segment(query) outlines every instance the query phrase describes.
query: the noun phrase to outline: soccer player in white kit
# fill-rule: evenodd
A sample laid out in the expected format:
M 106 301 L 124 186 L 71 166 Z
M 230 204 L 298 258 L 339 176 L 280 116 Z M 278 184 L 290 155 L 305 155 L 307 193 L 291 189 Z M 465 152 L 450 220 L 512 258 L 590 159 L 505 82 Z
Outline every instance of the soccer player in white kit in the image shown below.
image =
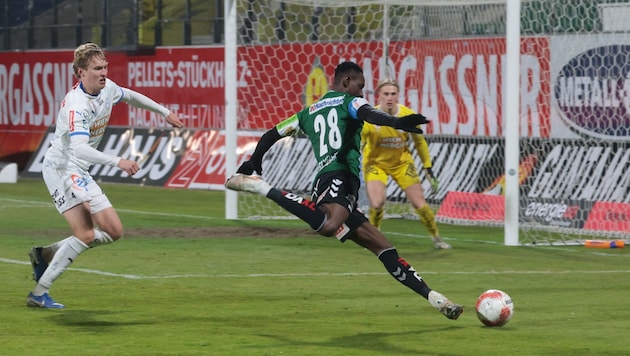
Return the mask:
M 95 43 L 87 43 L 79 46 L 74 52 L 73 68 L 75 77 L 79 80 L 65 96 L 58 114 L 54 139 L 44 158 L 42 175 L 57 210 L 64 216 L 74 234 L 51 245 L 43 247 L 34 247 L 29 253 L 33 269 L 33 278 L 38 282 L 27 298 L 27 306 L 46 308 L 65 308 L 63 304 L 55 302 L 48 293 L 53 283 L 81 253 L 90 248 L 116 241 L 123 236 L 123 228 L 119 216 L 106 196 L 87 170 L 93 164 L 115 166 L 132 176 L 141 169 L 136 161 L 110 155 L 97 150 L 110 118 L 113 105 L 121 101 L 133 106 L 161 114 L 171 126 L 181 128 L 183 124 L 176 114 L 142 94 L 120 86 L 107 78 L 108 64 L 104 51 Z

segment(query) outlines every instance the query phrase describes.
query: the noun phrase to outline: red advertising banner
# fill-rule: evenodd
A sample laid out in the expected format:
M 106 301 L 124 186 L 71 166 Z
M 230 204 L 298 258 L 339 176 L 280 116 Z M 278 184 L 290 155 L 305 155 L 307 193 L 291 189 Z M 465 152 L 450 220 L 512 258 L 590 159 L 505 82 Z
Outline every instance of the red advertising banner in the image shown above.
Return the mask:
M 172 48 L 157 48 L 154 56 L 130 56 L 122 52 L 106 51 L 109 64 L 108 77 L 120 85 L 143 93 L 177 113 L 188 128 L 201 128 L 222 127 L 224 118 L 224 48 L 212 47 L 192 47 Z M 62 100 L 75 81 L 72 68 L 73 50 L 68 50 L 0 53 L 0 160 L 20 160 L 20 166 L 24 165 L 36 149 L 49 126 L 53 125 Z M 120 103 L 114 107 L 109 125 L 131 127 L 169 127 L 164 119 L 158 115 Z
M 389 77 L 399 81 L 401 102 L 433 120 L 432 124 L 427 126 L 427 133 L 474 136 L 503 136 L 502 99 L 505 64 L 505 40 L 501 38 L 398 41 L 390 43 L 389 70 L 385 69 L 381 42 L 367 42 L 292 44 L 244 47 L 239 50 L 239 100 L 242 110 L 239 114 L 239 128 L 266 128 L 318 99 L 331 87 L 334 67 L 343 60 L 353 60 L 362 66 L 366 80 L 364 95 L 369 102 L 375 103 L 374 90 L 379 79 Z M 545 38 L 524 38 L 521 47 L 521 86 L 519 90 L 522 107 L 521 113 L 522 135 L 533 137 L 550 137 L 550 104 L 549 41 Z
M 500 196 L 476 193 L 468 193 L 451 191 L 447 194 L 438 211 L 437 216 L 443 218 L 462 220 L 501 222 L 504 220 L 504 197 Z
M 0 53 L 0 160 L 12 161 L 18 163 L 19 169 L 22 170 L 41 141 L 48 127 L 53 124 L 64 96 L 73 85 L 72 60 L 72 51 L 38 51 L 36 52 L 6 52 Z
M 427 128 L 427 133 L 451 135 L 503 137 L 502 103 L 505 40 L 500 38 L 466 39 L 391 42 L 388 71 L 382 56 L 382 42 L 363 41 L 359 42 L 288 44 L 239 47 L 237 66 L 239 105 L 237 117 L 239 129 L 266 129 L 321 97 L 331 86 L 334 67 L 343 60 L 354 60 L 363 67 L 366 80 L 364 95 L 370 102 L 375 103 L 374 89 L 378 80 L 386 75 L 401 82 L 401 102 L 424 114 L 433 121 Z M 108 51 L 108 77 L 120 85 L 143 93 L 177 113 L 188 129 L 223 129 L 225 120 L 224 109 L 225 64 L 223 47 L 189 47 L 158 47 L 153 55 L 128 55 L 122 52 Z M 32 154 L 48 126 L 53 124 L 62 99 L 74 83 L 72 66 L 73 50 L 56 51 L 0 52 L 0 159 Z M 522 42 L 521 99 L 522 135 L 533 137 L 548 137 L 550 128 L 549 97 L 549 46 L 547 38 L 524 38 Z M 109 125 L 141 128 L 168 127 L 163 118 L 150 112 L 122 104 L 115 106 Z M 21 135 L 19 142 L 8 138 L 17 133 Z
M 590 230 L 609 231 L 630 232 L 630 204 L 624 203 L 600 202 L 596 202 L 593 207 L 583 229 Z
M 224 86 L 225 82 L 224 61 L 224 51 L 222 47 L 159 47 L 152 56 L 129 56 L 122 54 L 107 52 L 110 64 L 108 76 L 119 84 L 145 94 L 177 114 L 187 128 L 206 129 L 224 127 Z M 109 124 L 134 127 L 167 127 L 168 125 L 160 116 L 147 111 L 124 105 L 117 105 Z
M 188 147 L 177 167 L 165 184 L 165 187 L 174 188 L 186 188 L 222 190 L 226 179 L 225 164 L 226 156 L 225 131 L 211 130 L 209 131 L 196 131 L 193 136 L 189 140 Z M 240 133 L 237 142 L 237 168 L 243 161 L 248 160 L 255 148 L 260 136 L 260 133 L 251 133 L 251 135 Z
M 109 62 L 108 77 L 120 85 L 141 92 L 178 113 L 188 128 L 207 128 L 223 126 L 224 86 L 224 48 L 210 47 L 186 47 L 176 48 L 166 47 L 156 49 L 155 55 L 145 56 L 131 56 L 121 52 L 105 51 Z M 0 129 L 23 130 L 44 129 L 53 124 L 62 100 L 75 81 L 72 68 L 73 50 L 61 51 L 0 52 Z M 123 105 L 118 105 L 110 121 L 111 125 L 142 127 L 168 126 L 165 122 L 152 114 Z

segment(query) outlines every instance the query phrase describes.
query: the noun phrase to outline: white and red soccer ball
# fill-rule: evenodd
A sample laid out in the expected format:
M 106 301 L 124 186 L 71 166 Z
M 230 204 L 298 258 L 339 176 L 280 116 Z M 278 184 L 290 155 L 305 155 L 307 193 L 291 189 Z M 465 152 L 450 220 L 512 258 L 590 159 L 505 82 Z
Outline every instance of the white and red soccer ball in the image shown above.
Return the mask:
M 476 303 L 476 308 L 477 316 L 481 322 L 487 326 L 496 327 L 505 325 L 512 317 L 514 310 L 514 306 L 511 297 L 503 291 L 494 289 L 490 289 L 482 293 L 479 297 Z

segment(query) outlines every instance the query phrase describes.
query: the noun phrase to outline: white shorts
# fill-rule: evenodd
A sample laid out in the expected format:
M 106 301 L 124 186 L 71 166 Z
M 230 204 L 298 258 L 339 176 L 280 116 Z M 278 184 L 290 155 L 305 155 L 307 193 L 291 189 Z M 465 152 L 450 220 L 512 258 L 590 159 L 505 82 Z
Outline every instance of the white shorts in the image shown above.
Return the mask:
M 89 174 L 83 170 L 73 165 L 69 165 L 63 168 L 56 167 L 45 159 L 43 163 L 42 172 L 43 178 L 55 206 L 61 214 L 73 207 L 89 201 L 91 214 L 94 214 L 107 208 L 112 206 L 107 197 L 99 186 Z

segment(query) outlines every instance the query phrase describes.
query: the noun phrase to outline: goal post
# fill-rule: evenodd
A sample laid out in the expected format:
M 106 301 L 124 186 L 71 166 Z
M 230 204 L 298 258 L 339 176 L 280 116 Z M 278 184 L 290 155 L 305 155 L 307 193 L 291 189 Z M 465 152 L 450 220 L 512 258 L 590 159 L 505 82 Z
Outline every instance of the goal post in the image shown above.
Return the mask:
M 226 178 L 251 154 L 260 135 L 282 119 L 317 100 L 330 88 L 334 66 L 344 60 L 353 60 L 363 67 L 366 80 L 365 99 L 376 104 L 375 87 L 380 78 L 395 78 L 401 85 L 399 101 L 433 120 L 425 130 L 434 167 L 441 185 L 434 193 L 423 176 L 422 184 L 430 204 L 436 209 L 439 223 L 503 226 L 505 245 L 579 243 L 587 238 L 610 239 L 629 239 L 630 221 L 630 114 L 625 113 L 630 106 L 630 71 L 620 63 L 630 52 L 630 30 L 605 17 L 615 13 L 595 0 L 561 1 L 501 0 L 457 1 L 453 0 L 431 1 L 234 0 L 225 2 L 225 26 L 226 139 L 228 143 Z M 263 176 L 271 185 L 307 196 L 316 167 L 308 141 L 299 137 L 282 139 L 268 153 L 263 160 Z M 269 200 L 251 194 L 226 193 L 226 218 L 294 218 Z M 387 186 L 386 216 L 416 218 L 399 187 L 391 180 Z
M 510 120 L 509 118 L 520 118 L 519 92 L 508 88 L 518 88 L 520 84 L 519 76 L 520 70 L 520 0 L 507 1 L 506 9 L 506 86 L 504 103 L 505 131 L 505 164 L 504 175 L 506 179 L 504 225 L 504 245 L 515 246 L 519 245 L 519 183 L 518 178 L 519 154 L 519 140 L 520 136 L 519 125 L 519 120 Z
M 237 121 L 233 118 L 237 117 L 238 100 L 237 91 L 237 34 L 236 30 L 237 24 L 236 4 L 238 0 L 225 0 L 224 9 L 224 33 L 225 53 L 224 57 L 225 77 L 225 140 L 226 158 L 225 162 L 226 176 L 226 180 L 237 168 Z M 238 219 L 238 197 L 237 192 L 226 189 L 225 196 L 225 219 Z

